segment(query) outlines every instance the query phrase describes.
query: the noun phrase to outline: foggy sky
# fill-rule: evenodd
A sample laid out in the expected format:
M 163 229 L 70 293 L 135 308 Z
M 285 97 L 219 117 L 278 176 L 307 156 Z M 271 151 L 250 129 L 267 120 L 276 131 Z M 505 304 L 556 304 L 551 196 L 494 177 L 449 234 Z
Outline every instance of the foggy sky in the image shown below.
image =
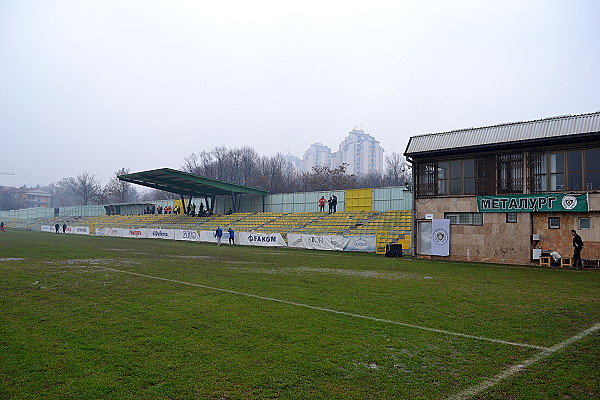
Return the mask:
M 0 5 L 0 169 L 16 175 L 0 175 L 0 185 L 43 185 L 86 172 L 96 175 L 103 186 L 121 166 L 136 171 L 166 167 L 179 169 L 187 155 L 220 146 L 232 147 L 251 146 L 264 156 L 287 151 L 301 157 L 311 143 L 320 142 L 334 150 L 354 127 L 358 127 L 379 140 L 386 153 L 403 152 L 412 135 L 600 110 L 600 23 L 600 2 L 591 0 L 539 1 L 516 0 L 490 1 L 245 1 L 1 0 Z

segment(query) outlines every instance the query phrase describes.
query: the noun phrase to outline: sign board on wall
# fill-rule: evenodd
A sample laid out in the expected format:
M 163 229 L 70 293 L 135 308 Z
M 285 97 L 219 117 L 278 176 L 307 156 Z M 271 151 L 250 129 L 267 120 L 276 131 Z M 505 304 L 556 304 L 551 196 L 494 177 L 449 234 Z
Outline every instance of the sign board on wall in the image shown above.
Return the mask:
M 431 254 L 439 256 L 450 256 L 450 219 L 433 219 L 431 223 Z
M 477 203 L 479 212 L 588 212 L 588 194 L 576 194 L 578 195 L 555 193 L 547 194 L 514 195 L 496 196 L 477 196 Z

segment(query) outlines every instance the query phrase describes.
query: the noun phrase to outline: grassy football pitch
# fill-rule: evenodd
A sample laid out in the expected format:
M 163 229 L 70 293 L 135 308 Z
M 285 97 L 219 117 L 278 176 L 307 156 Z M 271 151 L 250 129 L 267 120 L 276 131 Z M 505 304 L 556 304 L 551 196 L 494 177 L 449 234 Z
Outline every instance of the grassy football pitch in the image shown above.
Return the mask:
M 0 399 L 598 399 L 600 395 L 600 271 L 427 261 L 362 254 L 216 245 L 151 239 L 145 240 L 77 236 L 10 230 L 0 235 Z

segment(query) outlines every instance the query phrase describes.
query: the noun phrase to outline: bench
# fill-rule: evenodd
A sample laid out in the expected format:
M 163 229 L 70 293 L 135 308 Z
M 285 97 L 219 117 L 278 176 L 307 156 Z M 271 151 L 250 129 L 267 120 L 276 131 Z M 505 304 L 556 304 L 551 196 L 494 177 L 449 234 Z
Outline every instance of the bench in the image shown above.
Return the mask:
M 600 268 L 600 260 L 598 259 L 583 259 L 582 262 L 584 267 L 589 267 Z
M 539 265 L 542 266 L 550 266 L 551 264 L 551 257 L 549 256 L 540 256 L 539 261 Z
M 573 261 L 572 257 L 562 257 L 561 260 L 561 267 L 569 267 L 573 266 Z

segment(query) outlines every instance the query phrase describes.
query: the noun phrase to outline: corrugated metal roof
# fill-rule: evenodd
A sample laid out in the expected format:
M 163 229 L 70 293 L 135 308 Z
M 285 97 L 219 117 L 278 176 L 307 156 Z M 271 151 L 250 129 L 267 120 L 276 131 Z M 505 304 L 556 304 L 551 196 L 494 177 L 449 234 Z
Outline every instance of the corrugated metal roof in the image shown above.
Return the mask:
M 406 156 L 427 152 L 495 144 L 539 139 L 600 132 L 600 112 L 586 114 L 561 116 L 529 121 L 509 123 L 477 128 L 470 128 L 446 132 L 419 135 L 411 137 L 405 152 Z

